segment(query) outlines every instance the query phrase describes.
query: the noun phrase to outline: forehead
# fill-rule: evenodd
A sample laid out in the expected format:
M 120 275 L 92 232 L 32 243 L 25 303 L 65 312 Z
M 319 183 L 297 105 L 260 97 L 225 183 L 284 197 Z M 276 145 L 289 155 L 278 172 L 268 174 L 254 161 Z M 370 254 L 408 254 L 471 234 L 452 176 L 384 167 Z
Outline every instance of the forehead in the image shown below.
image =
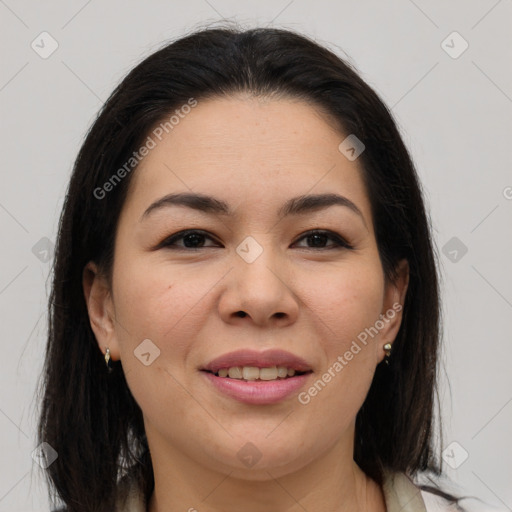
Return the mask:
M 139 210 L 159 196 L 176 191 L 192 191 L 214 195 L 236 205 L 244 201 L 249 204 L 258 199 L 268 205 L 283 203 L 287 196 L 315 193 L 336 192 L 346 195 L 359 202 L 362 210 L 369 207 L 358 161 L 350 161 L 337 149 L 347 135 L 336 128 L 335 122 L 315 106 L 298 99 L 265 99 L 238 95 L 231 97 L 224 97 L 201 100 L 188 113 L 174 119 L 175 123 L 160 131 L 160 141 L 154 134 L 154 130 L 148 135 L 155 140 L 155 145 L 143 159 L 133 177 L 128 198 L 131 204 L 137 203 Z
M 175 125 L 167 128 L 157 148 L 149 156 L 157 157 L 171 147 L 183 154 L 193 154 L 197 157 L 206 158 L 210 155 L 225 159 L 233 158 L 248 159 L 257 156 L 263 160 L 266 156 L 278 156 L 292 162 L 301 158 L 323 155 L 323 160 L 329 159 L 329 154 L 338 147 L 342 134 L 334 128 L 334 122 L 317 107 L 294 98 L 280 99 L 266 99 L 239 95 L 231 97 L 221 97 L 197 101 L 197 106 L 179 119 L 174 118 Z

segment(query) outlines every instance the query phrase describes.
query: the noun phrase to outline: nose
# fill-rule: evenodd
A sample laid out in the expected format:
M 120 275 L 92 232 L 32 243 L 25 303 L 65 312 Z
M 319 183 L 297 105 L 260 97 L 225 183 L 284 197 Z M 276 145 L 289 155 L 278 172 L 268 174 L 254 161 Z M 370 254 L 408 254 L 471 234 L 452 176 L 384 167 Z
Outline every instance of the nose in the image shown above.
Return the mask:
M 266 247 L 254 261 L 248 262 L 235 251 L 233 255 L 233 269 L 228 274 L 224 283 L 224 288 L 219 303 L 219 312 L 222 318 L 226 323 L 243 325 L 245 323 L 251 323 L 260 327 L 282 327 L 292 324 L 297 320 L 299 309 L 299 301 L 292 287 L 290 269 L 286 267 L 284 259 L 277 256 L 270 248 Z

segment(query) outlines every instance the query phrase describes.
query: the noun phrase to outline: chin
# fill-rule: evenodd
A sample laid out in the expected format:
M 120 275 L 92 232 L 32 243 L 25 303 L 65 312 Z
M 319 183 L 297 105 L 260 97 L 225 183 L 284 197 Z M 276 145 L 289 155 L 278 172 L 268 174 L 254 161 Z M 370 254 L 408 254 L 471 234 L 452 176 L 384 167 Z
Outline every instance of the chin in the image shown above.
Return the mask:
M 270 476 L 275 477 L 292 473 L 302 468 L 315 458 L 315 449 L 310 449 L 302 453 L 297 450 L 299 446 L 306 449 L 300 440 L 295 440 L 289 435 L 285 441 L 277 436 L 274 440 L 270 429 L 253 437 L 248 435 L 235 441 L 235 450 L 224 456 L 219 460 L 219 453 L 212 453 L 212 456 L 217 458 L 222 465 L 229 467 L 229 471 L 233 472 L 230 476 L 256 481 L 268 481 Z

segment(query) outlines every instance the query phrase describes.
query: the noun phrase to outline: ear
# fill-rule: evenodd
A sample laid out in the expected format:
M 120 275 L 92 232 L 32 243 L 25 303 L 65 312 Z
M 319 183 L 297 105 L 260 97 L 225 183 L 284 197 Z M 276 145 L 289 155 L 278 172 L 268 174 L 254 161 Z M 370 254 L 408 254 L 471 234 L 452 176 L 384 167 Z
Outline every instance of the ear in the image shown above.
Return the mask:
M 110 288 L 106 278 L 99 272 L 96 264 L 90 261 L 84 268 L 82 278 L 83 287 L 85 299 L 87 306 L 91 327 L 94 333 L 99 347 L 104 355 L 109 347 L 112 360 L 120 360 L 119 344 L 116 335 L 114 310 Z
M 398 333 L 402 321 L 404 304 L 409 281 L 409 265 L 407 259 L 401 259 L 396 268 L 396 278 L 392 281 L 386 279 L 384 294 L 383 307 L 381 314 L 381 318 L 384 322 L 384 326 L 380 332 L 380 345 L 377 347 L 378 353 L 377 359 L 380 363 L 386 355 L 383 346 L 387 343 L 393 343 Z

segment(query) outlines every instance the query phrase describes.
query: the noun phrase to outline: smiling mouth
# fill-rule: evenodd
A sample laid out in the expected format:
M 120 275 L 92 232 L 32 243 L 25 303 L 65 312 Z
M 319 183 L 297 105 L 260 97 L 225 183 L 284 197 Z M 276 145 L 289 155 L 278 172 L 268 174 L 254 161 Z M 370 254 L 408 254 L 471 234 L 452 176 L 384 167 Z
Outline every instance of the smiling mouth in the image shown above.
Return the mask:
M 245 381 L 269 381 L 284 380 L 310 373 L 312 371 L 298 371 L 292 368 L 281 366 L 277 366 L 262 368 L 251 366 L 234 366 L 236 367 L 222 368 L 215 372 L 207 370 L 202 370 L 217 377 Z

